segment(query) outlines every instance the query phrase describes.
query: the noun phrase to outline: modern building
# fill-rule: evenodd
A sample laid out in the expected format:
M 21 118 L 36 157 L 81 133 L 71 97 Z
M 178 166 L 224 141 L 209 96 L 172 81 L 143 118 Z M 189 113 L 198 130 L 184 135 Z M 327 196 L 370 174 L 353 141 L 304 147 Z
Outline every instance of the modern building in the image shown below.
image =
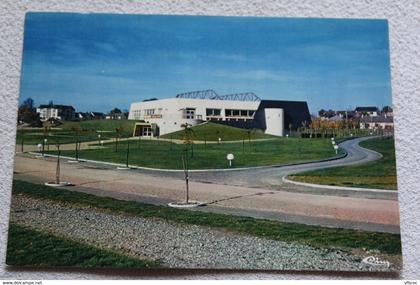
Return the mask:
M 141 123 L 137 123 L 134 132 L 133 136 L 157 136 L 181 130 L 183 124 L 196 125 L 209 121 L 242 128 L 256 128 L 261 129 L 267 134 L 279 136 L 283 136 L 285 129 L 289 130 L 289 128 L 295 129 L 301 127 L 303 122 L 310 123 L 311 120 L 308 107 L 306 102 L 262 100 L 252 92 L 235 94 L 219 95 L 214 90 L 205 90 L 184 93 L 176 95 L 174 98 L 160 99 L 154 98 L 131 104 L 128 119 L 135 120 L 141 120 Z
M 45 121 L 52 118 L 58 120 L 62 121 L 73 120 L 75 119 L 75 110 L 72 106 L 64 105 L 49 104 L 45 105 L 40 105 L 36 110 L 37 113 L 39 113 L 40 119 L 41 121 Z

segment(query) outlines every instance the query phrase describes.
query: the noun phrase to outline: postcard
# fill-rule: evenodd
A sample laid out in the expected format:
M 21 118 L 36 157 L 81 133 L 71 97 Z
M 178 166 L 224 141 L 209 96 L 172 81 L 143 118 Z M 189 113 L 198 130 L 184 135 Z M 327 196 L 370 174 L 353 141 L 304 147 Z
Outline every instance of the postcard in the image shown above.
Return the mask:
M 402 266 L 389 51 L 388 22 L 382 19 L 335 19 L 150 15 L 52 13 L 32 12 L 26 14 L 11 208 L 7 253 L 8 266 L 102 268 L 155 268 L 383 272 L 397 272 Z

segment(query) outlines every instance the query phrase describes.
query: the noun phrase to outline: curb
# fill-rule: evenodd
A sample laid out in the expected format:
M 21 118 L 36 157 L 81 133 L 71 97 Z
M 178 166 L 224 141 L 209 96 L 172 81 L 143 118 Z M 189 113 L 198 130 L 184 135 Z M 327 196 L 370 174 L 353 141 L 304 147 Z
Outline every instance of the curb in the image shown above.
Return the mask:
M 282 182 L 288 183 L 300 186 L 304 186 L 308 187 L 315 188 L 338 190 L 352 191 L 361 192 L 385 193 L 394 194 L 398 194 L 397 190 L 378 189 L 366 188 L 351 187 L 339 186 L 326 185 L 307 183 L 303 182 L 299 182 L 287 179 L 287 175 L 282 177 Z
M 346 157 L 348 154 L 344 149 L 344 153 L 333 157 L 320 160 L 316 160 L 308 161 L 293 163 L 272 165 L 249 167 L 233 168 L 211 169 L 191 169 L 187 171 L 191 173 L 206 172 L 219 172 L 240 171 L 257 169 L 272 168 L 277 168 L 290 166 L 301 165 L 338 160 Z M 130 169 L 137 169 L 153 171 L 170 172 L 185 172 L 181 169 L 168 169 L 152 168 L 133 165 L 128 165 Z M 126 164 L 115 163 L 109 162 L 92 160 L 79 158 L 78 161 L 82 162 L 86 162 L 90 163 L 108 165 L 118 167 L 122 167 L 126 168 Z M 40 156 L 40 152 L 27 152 L 28 154 Z M 60 158 L 74 160 L 74 157 L 64 156 L 60 156 Z M 44 154 L 44 157 L 57 157 L 57 155 L 48 154 Z

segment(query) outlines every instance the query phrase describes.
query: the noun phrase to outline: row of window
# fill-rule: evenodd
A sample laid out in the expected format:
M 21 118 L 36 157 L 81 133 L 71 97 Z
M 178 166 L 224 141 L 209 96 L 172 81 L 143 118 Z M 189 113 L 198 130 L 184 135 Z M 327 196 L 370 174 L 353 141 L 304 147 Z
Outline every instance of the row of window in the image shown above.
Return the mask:
M 250 117 L 254 116 L 255 111 L 253 110 L 244 110 L 230 109 L 226 109 L 225 112 L 225 116 L 228 117 Z
M 255 111 L 253 110 L 226 109 L 225 110 L 225 117 L 245 117 L 250 118 L 254 116 Z M 194 119 L 196 116 L 196 108 L 183 108 L 183 119 Z M 206 110 L 206 117 L 220 117 L 222 109 L 208 108 Z M 144 116 L 152 116 L 155 114 L 161 114 L 163 108 L 159 108 L 156 113 L 155 110 L 157 109 L 143 109 Z M 141 110 L 134 110 L 133 115 L 134 119 L 139 119 L 141 116 Z
M 255 112 L 254 110 L 250 110 L 230 109 L 225 109 L 225 116 L 228 117 L 253 117 Z M 213 116 L 218 117 L 216 116 L 221 116 L 221 109 L 206 109 L 206 116 Z

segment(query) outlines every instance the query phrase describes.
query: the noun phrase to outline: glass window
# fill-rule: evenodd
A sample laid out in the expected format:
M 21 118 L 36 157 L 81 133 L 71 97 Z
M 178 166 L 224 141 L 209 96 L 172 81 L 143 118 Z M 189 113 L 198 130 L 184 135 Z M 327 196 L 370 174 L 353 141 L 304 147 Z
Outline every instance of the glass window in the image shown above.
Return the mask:
M 195 115 L 195 110 L 197 109 L 193 108 L 185 108 L 183 111 L 183 118 L 186 119 L 194 119 Z
M 145 109 L 144 112 L 145 112 L 145 116 L 149 116 L 154 114 L 155 110 L 156 109 Z
M 206 116 L 220 116 L 221 112 L 221 109 L 211 109 L 207 108 L 206 111 Z

